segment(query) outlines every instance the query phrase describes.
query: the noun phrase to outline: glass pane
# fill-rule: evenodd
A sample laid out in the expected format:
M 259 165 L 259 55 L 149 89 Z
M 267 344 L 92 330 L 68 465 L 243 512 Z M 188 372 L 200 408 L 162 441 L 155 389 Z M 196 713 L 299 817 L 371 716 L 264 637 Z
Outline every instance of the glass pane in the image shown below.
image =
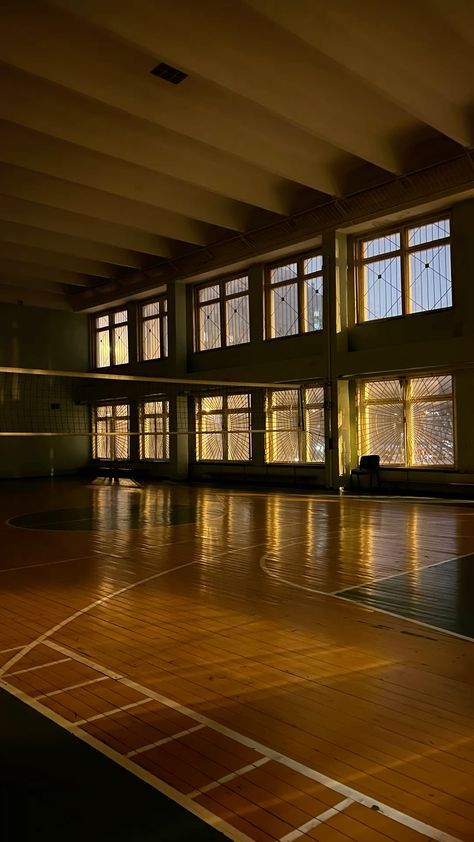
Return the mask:
M 117 326 L 117 324 L 121 324 L 127 322 L 127 310 L 123 310 L 123 311 L 116 312 L 113 317 L 114 317 L 114 322 Z
M 400 235 L 397 231 L 374 239 L 362 241 L 362 258 L 369 258 L 395 251 L 400 250 Z
M 305 309 L 304 317 L 305 321 L 304 326 L 305 332 L 321 330 L 323 326 L 323 282 L 322 277 L 318 277 L 305 280 L 304 285 Z
M 401 273 L 401 261 L 399 256 L 364 265 L 362 269 L 363 284 L 362 289 L 362 308 L 364 320 L 369 320 L 393 317 L 402 314 Z
M 268 462 L 296 463 L 300 461 L 299 444 L 300 430 L 298 426 L 299 414 L 297 410 L 282 410 L 273 410 L 266 439 L 266 454 Z
M 227 282 L 225 286 L 226 291 L 226 295 L 231 295 L 248 291 L 248 277 L 245 276 L 240 278 L 234 279 Z
M 306 455 L 306 461 L 314 463 L 324 463 L 325 459 L 325 445 L 324 422 L 324 411 L 322 406 L 316 408 L 307 406 L 305 412 L 305 433 Z
M 129 437 L 128 433 L 129 429 L 129 423 L 128 418 L 115 418 L 115 431 L 118 433 L 124 433 L 124 435 L 115 435 L 113 438 L 115 449 L 114 458 L 118 460 L 124 460 L 129 458 Z
M 250 398 L 249 394 L 240 394 L 236 395 L 228 395 L 228 409 L 248 409 L 250 405 Z
M 142 354 L 143 360 L 157 359 L 160 358 L 160 346 L 159 323 L 158 317 L 146 320 L 142 324 Z
M 390 379 L 392 380 L 374 381 L 366 381 L 362 387 L 365 401 L 384 401 L 397 402 L 402 400 L 402 386 L 399 379 Z
M 248 431 L 250 426 L 250 415 L 248 411 L 246 412 L 232 412 L 228 414 L 228 452 L 227 457 L 229 461 L 248 461 L 250 458 L 250 436 Z M 238 396 L 243 398 L 246 396 Z
M 408 423 L 410 464 L 430 466 L 449 465 L 454 465 L 454 449 L 452 401 L 448 400 L 438 401 L 434 400 L 410 404 L 408 414 Z
M 152 317 L 159 314 L 160 306 L 160 301 L 155 301 L 157 302 L 152 302 L 142 306 L 142 318 L 147 318 Z
M 200 334 L 200 346 L 199 350 L 207 350 L 221 347 L 220 303 L 216 303 L 205 305 L 199 308 Z
M 297 263 L 291 263 L 271 269 L 270 274 L 270 279 L 272 284 L 292 279 L 297 277 Z
M 101 315 L 103 316 L 98 316 L 96 319 L 96 329 L 104 328 L 109 326 L 109 315 Z
M 226 301 L 226 331 L 227 345 L 231 346 L 245 343 L 250 341 L 249 296 L 244 294 L 244 296 Z
M 321 272 L 323 267 L 323 258 L 321 254 L 313 256 L 309 258 L 304 259 L 304 274 L 306 275 Z
M 197 453 L 198 459 L 205 460 L 222 460 L 224 455 L 222 425 L 222 414 L 217 413 L 210 415 L 202 415 L 198 420 Z
M 305 402 L 306 406 L 313 405 L 322 405 L 324 402 L 324 391 L 323 387 L 306 387 L 304 392 L 305 396 Z
M 298 302 L 297 283 L 271 290 L 271 335 L 273 338 L 290 336 L 298 334 Z
M 126 324 L 114 328 L 113 332 L 114 340 L 114 364 L 119 365 L 128 363 L 128 325 Z
M 129 407 L 126 403 L 121 405 L 116 405 L 115 408 L 115 415 L 118 417 L 127 417 L 129 414 Z
M 110 348 L 110 337 L 109 330 L 107 329 L 96 334 L 96 364 L 98 368 L 107 367 L 111 365 Z
M 163 358 L 168 356 L 168 316 L 164 315 L 162 318 L 163 343 L 162 354 Z
M 381 464 L 390 465 L 405 465 L 404 426 L 404 414 L 402 396 L 402 387 L 399 380 L 369 381 L 360 386 L 359 421 L 360 438 L 359 445 L 360 455 L 379 455 Z
M 198 291 L 198 298 L 199 302 L 204 302 L 220 298 L 220 291 L 218 285 L 214 285 L 203 288 Z
M 271 392 L 269 396 L 269 404 L 270 408 L 275 407 L 283 407 L 281 406 L 298 408 L 299 398 L 299 394 L 298 389 L 283 389 L 281 390 L 276 390 Z
M 409 247 L 424 244 L 436 240 L 445 238 L 450 236 L 450 223 L 449 219 L 442 219 L 435 222 L 409 229 L 408 236 L 408 243 Z
M 452 306 L 451 271 L 450 248 L 449 244 L 410 253 L 409 260 L 408 312 L 423 312 Z
M 223 408 L 223 396 L 207 396 L 202 398 L 201 399 L 201 410 L 203 413 L 219 411 Z
M 104 435 L 107 431 L 107 421 L 103 420 L 97 419 L 96 424 L 96 432 L 101 435 L 95 436 L 95 457 L 101 459 L 110 459 L 110 438 Z

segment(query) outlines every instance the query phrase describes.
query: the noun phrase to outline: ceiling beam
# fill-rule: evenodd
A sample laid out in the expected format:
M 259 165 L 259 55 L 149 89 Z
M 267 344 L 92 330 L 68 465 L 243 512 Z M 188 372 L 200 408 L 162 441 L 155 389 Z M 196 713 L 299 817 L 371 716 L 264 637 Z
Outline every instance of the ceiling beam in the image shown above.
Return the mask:
M 72 310 L 71 306 L 67 298 L 64 294 L 49 293 L 42 290 L 38 290 L 23 286 L 13 286 L 7 282 L 0 281 L 0 302 L 8 304 L 23 304 L 27 306 L 32 306 L 40 308 L 68 310 Z
M 165 238 L 121 224 L 112 223 L 89 216 L 15 197 L 0 194 L 0 220 L 23 224 L 42 230 L 95 244 L 116 250 L 125 251 L 125 255 L 130 255 L 123 264 L 118 260 L 110 261 L 126 266 L 134 266 L 134 255 L 141 254 L 171 257 L 173 252 L 170 242 Z M 0 163 L 0 183 L 4 184 L 2 178 L 8 171 L 8 167 L 3 167 Z M 131 263 L 126 262 L 131 259 Z
M 136 201 L 127 199 L 69 181 L 17 166 L 0 165 L 0 188 L 4 194 L 94 218 L 100 220 L 121 225 L 125 222 L 129 226 L 148 233 L 181 241 L 204 245 L 208 242 L 210 236 L 208 227 L 203 224 Z
M 29 279 L 36 279 L 47 282 L 54 282 L 65 285 L 81 287 L 91 287 L 97 285 L 89 277 L 67 270 L 62 270 L 55 268 L 49 268 L 17 260 L 6 259 L 2 259 L 0 266 L 2 274 L 12 279 L 18 278 Z
M 116 277 L 118 272 L 117 268 L 109 264 L 67 255 L 41 248 L 13 243 L 4 240 L 2 227 L 0 224 L 0 266 L 3 259 L 15 261 L 19 260 L 23 262 L 51 268 L 70 271 L 85 275 L 106 279 Z

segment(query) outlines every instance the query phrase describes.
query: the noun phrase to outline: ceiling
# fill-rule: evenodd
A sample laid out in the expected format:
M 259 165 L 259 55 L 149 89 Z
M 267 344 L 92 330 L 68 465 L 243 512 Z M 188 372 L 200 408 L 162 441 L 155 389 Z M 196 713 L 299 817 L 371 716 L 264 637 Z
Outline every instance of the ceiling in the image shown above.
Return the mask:
M 2 0 L 0 17 L 0 298 L 41 300 L 48 306 L 89 307 L 114 296 L 114 291 L 153 286 L 153 277 L 201 268 L 232 242 L 257 252 L 258 232 L 298 232 L 298 219 L 314 220 L 313 208 L 343 207 L 343 201 L 457 159 L 469 164 L 470 188 L 474 185 L 471 150 L 474 140 L 474 7 L 471 0 L 336 0 L 133 0 Z M 173 85 L 149 72 L 163 61 L 189 74 L 181 84 Z

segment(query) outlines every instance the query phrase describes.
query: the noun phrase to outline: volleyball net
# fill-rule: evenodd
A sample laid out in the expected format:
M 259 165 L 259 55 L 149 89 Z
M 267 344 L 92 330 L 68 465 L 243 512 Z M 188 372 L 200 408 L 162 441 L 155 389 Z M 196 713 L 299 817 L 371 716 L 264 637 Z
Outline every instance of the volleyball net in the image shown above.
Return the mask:
M 190 378 L 176 379 L 97 372 L 78 372 L 2 367 L 0 371 L 0 437 L 43 436 L 76 436 L 91 439 L 91 458 L 118 461 L 134 459 L 168 460 L 175 440 L 183 435 L 191 442 L 195 457 L 201 460 L 250 461 L 255 436 L 263 437 L 269 461 L 294 462 L 324 462 L 324 387 L 318 383 L 214 381 Z

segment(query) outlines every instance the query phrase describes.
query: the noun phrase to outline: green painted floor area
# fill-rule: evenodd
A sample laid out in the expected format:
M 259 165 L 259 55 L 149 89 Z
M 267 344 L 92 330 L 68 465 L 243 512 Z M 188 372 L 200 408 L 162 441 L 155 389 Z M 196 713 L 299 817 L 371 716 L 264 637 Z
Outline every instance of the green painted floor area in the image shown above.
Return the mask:
M 0 690 L 0 840 L 26 842 L 151 842 L 224 842 L 224 836 L 136 777 L 5 691 Z
M 448 561 L 444 563 L 345 591 L 339 594 L 345 598 L 375 609 L 381 609 L 474 639 L 474 555 L 469 555 L 462 558 Z

